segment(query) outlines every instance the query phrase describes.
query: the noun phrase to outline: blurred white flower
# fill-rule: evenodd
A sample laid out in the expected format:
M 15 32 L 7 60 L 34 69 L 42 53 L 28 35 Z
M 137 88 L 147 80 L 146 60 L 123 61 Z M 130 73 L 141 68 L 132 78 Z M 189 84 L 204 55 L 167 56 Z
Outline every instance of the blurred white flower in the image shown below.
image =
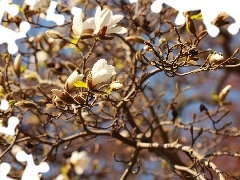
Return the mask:
M 216 53 L 216 52 L 212 54 L 211 55 L 209 59 L 211 62 L 214 61 L 222 61 L 224 58 L 222 54 L 220 53 Z
M 60 174 L 54 179 L 57 180 L 67 180 L 69 179 L 65 176 L 67 175 L 61 174 Z
M 41 50 L 42 51 L 38 51 L 36 54 L 37 60 L 39 61 L 43 61 L 48 59 L 49 58 L 49 54 L 45 51 Z
M 0 110 L 5 111 L 9 108 L 9 104 L 8 101 L 3 99 L 2 101 L 1 99 Z
M 15 157 L 17 153 L 18 152 L 22 150 L 24 149 L 20 146 L 18 145 L 13 145 L 12 150 L 11 148 L 11 152 Z
M 84 172 L 88 167 L 90 163 L 90 158 L 87 153 L 86 151 L 80 151 L 82 152 L 75 151 L 73 152 L 72 153 L 70 158 L 70 162 L 73 164 L 75 173 L 79 175 L 83 174 Z
M 76 71 L 72 72 L 72 73 L 68 78 L 65 84 L 65 87 L 67 91 L 72 89 L 75 88 L 74 82 L 78 81 L 82 81 L 82 80 L 84 76 L 83 74 L 80 74 Z
M 139 0 L 129 0 L 130 3 L 135 3 Z
M 123 87 L 123 84 L 122 84 L 117 81 L 115 81 L 110 84 L 110 88 L 114 90 L 115 89 L 119 89 Z
M 126 137 L 130 137 L 130 135 L 128 131 L 126 130 L 122 130 L 120 133 L 121 136 Z
M 92 75 L 89 77 L 88 78 L 88 86 L 90 87 L 94 87 L 98 84 L 102 82 L 106 82 L 109 79 L 114 75 L 116 74 L 115 67 L 111 65 L 107 65 L 107 61 L 104 59 L 99 59 L 94 65 L 90 74 Z

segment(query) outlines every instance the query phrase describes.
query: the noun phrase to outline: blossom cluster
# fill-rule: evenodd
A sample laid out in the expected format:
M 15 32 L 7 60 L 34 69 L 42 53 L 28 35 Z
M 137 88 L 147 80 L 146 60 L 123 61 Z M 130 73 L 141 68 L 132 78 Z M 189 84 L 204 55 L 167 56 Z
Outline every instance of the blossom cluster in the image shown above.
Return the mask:
M 78 88 L 85 88 L 91 91 L 94 91 L 98 85 L 102 83 L 106 83 L 112 76 L 116 74 L 115 67 L 111 65 L 108 65 L 106 59 L 100 59 L 93 65 L 92 70 L 88 73 L 86 77 L 82 74 L 77 71 L 78 70 L 73 71 L 66 81 L 65 83 L 64 90 L 52 89 L 52 91 L 56 97 L 55 96 L 54 102 L 58 105 L 63 103 L 68 104 L 75 104 L 80 105 L 85 103 L 86 99 L 83 94 L 75 94 L 73 97 L 70 92 L 77 87 Z M 78 13 L 74 15 L 72 29 L 75 38 L 80 38 L 84 34 L 92 35 L 98 37 L 104 37 L 105 35 L 114 33 L 119 34 L 127 33 L 127 29 L 124 27 L 116 27 L 118 22 L 123 19 L 123 15 L 113 15 L 113 13 L 110 9 L 106 8 L 102 10 L 100 6 L 98 6 L 94 17 L 89 18 L 84 21 L 82 19 L 82 14 Z M 105 90 L 104 93 L 108 94 L 115 90 L 122 88 L 124 85 L 117 81 L 113 81 Z M 62 36 L 57 32 L 49 30 L 45 33 L 50 37 L 58 38 Z
M 123 15 L 113 15 L 113 12 L 109 9 L 107 8 L 103 10 L 102 11 L 100 6 L 99 5 L 96 9 L 96 12 L 94 17 L 89 18 L 84 21 L 82 19 L 82 14 L 80 13 L 76 14 L 73 19 L 73 22 L 72 29 L 76 37 L 80 37 L 82 33 L 88 33 L 100 36 L 104 36 L 107 34 L 115 33 L 118 34 L 122 34 L 127 32 L 127 29 L 124 27 L 116 27 L 117 23 L 121 20 L 123 19 Z

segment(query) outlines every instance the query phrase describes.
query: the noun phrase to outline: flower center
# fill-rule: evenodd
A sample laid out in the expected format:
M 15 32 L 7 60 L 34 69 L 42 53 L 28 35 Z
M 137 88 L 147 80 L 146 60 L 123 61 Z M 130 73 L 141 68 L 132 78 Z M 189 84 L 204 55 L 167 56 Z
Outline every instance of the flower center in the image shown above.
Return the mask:
M 107 30 L 107 26 L 105 26 L 96 34 L 101 37 L 105 36 L 106 30 Z

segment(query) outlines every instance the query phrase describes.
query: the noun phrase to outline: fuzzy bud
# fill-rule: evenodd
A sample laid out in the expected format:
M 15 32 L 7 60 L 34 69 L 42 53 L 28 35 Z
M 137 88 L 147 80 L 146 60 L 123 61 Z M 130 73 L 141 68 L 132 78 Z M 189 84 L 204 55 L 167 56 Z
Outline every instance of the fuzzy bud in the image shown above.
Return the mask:
M 15 58 L 14 60 L 13 69 L 18 78 L 20 77 L 21 73 L 21 67 L 22 59 L 21 54 L 18 54 Z

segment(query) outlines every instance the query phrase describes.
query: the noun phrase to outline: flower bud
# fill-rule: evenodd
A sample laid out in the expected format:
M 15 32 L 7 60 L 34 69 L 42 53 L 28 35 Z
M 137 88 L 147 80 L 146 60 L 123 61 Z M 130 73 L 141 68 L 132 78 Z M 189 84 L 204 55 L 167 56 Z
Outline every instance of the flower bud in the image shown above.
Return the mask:
M 5 83 L 4 79 L 4 75 L 1 71 L 0 73 L 0 86 L 4 86 L 4 81 Z
M 65 103 L 68 104 L 72 104 L 76 103 L 74 99 L 68 92 L 64 91 L 64 92 L 60 90 L 56 89 L 52 89 L 51 91 L 59 98 Z
M 141 51 L 137 51 L 135 55 L 135 59 L 139 61 L 142 61 L 143 59 Z
M 26 108 L 32 108 L 36 109 L 37 108 L 36 104 L 30 101 L 22 100 L 20 101 L 19 101 L 16 103 L 15 104 L 16 106 L 20 106 Z
M 188 14 L 187 13 L 185 18 L 186 24 L 186 28 L 189 33 L 195 36 L 196 36 L 196 30 L 194 22 Z
M 127 41 L 131 41 L 143 44 L 145 43 L 145 41 L 142 37 L 138 36 L 130 36 L 126 38 Z
M 47 30 L 46 32 L 47 36 L 53 39 L 63 39 L 63 35 L 59 32 L 55 30 Z
M 75 95 L 74 98 L 75 101 L 80 104 L 83 104 L 87 101 L 80 95 Z
M 18 54 L 15 58 L 14 60 L 13 69 L 18 78 L 20 77 L 21 73 L 21 67 L 22 59 L 21 54 Z
M 231 85 L 228 85 L 224 88 L 223 88 L 219 94 L 219 98 L 220 106 L 224 101 L 231 88 Z

